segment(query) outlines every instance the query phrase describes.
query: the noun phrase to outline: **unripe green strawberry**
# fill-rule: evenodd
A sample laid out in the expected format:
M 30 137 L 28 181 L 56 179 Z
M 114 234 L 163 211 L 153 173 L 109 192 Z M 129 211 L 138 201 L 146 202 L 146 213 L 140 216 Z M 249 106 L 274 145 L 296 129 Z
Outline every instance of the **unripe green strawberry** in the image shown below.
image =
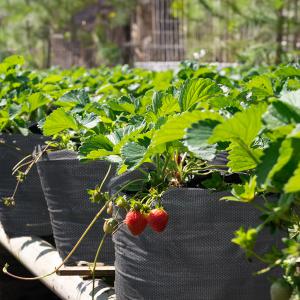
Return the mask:
M 109 218 L 111 219 L 106 219 L 103 226 L 103 231 L 106 233 L 110 234 L 114 232 L 117 228 L 118 224 L 117 220 L 113 219 L 115 218 Z
M 271 296 L 271 300 L 289 300 L 291 296 L 292 292 L 291 286 L 283 279 L 279 279 L 272 284 L 270 290 Z
M 129 208 L 129 204 L 128 203 L 123 197 L 118 197 L 116 200 L 116 206 L 121 207 L 119 208 L 127 209 Z
M 133 211 L 129 211 L 126 216 L 124 222 L 128 227 L 128 228 L 133 235 L 137 235 L 141 234 L 144 230 L 147 224 L 147 220 L 145 215 L 142 213 L 138 211 L 132 210 Z
M 110 201 L 107 208 L 107 214 L 112 215 L 113 213 L 113 205 L 112 201 Z
M 166 228 L 168 221 L 169 217 L 166 211 L 162 208 L 157 208 L 152 210 L 151 210 L 147 217 L 147 220 L 150 226 L 154 231 L 158 232 L 162 232 Z

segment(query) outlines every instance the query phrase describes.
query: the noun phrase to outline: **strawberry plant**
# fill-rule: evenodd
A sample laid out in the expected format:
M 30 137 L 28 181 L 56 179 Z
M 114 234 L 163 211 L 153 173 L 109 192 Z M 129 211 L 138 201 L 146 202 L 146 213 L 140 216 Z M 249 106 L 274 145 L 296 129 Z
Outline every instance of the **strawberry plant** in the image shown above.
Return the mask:
M 299 177 L 298 133 L 299 121 L 299 81 L 300 75 L 298 66 L 283 66 L 273 69 L 265 69 L 262 73 L 248 72 L 243 79 L 238 80 L 229 88 L 213 79 L 199 77 L 190 79 L 191 73 L 183 84 L 175 85 L 167 91 L 154 93 L 144 116 L 145 122 L 143 129 L 128 136 L 125 143 L 117 144 L 117 151 L 113 149 L 105 152 L 105 156 L 101 155 L 103 148 L 89 148 L 90 152 L 85 154 L 87 158 L 92 158 L 91 153 L 99 153 L 99 158 L 112 159 L 120 162 L 119 172 L 136 169 L 145 163 L 152 162 L 155 166 L 155 170 L 149 173 L 141 184 L 127 188 L 131 193 L 131 200 L 124 200 L 127 207 L 134 207 L 136 201 L 149 210 L 154 206 L 159 206 L 161 197 L 170 186 L 179 187 L 200 187 L 204 188 L 230 190 L 232 195 L 224 197 L 220 200 L 248 203 L 259 208 L 261 212 L 262 223 L 254 228 L 241 228 L 235 232 L 235 237 L 231 240 L 243 249 L 248 257 L 254 256 L 264 262 L 268 266 L 257 273 L 263 273 L 279 266 L 284 269 L 283 279 L 293 290 L 294 295 L 299 295 L 299 276 L 296 270 L 299 253 L 299 189 L 297 184 Z M 255 254 L 255 244 L 260 232 L 266 227 L 277 234 L 284 233 L 283 246 L 263 254 Z M 227 165 L 217 163 L 218 156 L 227 151 Z M 259 200 L 262 196 L 264 200 L 263 205 Z M 81 147 L 87 147 L 88 142 Z
M 130 179 L 117 188 L 113 196 L 101 193 L 102 184 L 88 191 L 91 201 L 104 203 L 112 217 L 106 220 L 103 227 L 105 234 L 113 234 L 123 225 L 138 239 L 147 227 L 162 235 L 168 230 L 168 223 L 172 216 L 164 207 L 164 195 L 171 189 L 194 188 L 213 192 L 228 191 L 220 200 L 230 202 L 241 202 L 244 206 L 252 205 L 259 209 L 261 224 L 247 228 L 242 225 L 233 233 L 232 242 L 245 251 L 246 257 L 261 260 L 266 266 L 256 273 L 261 274 L 279 267 L 283 270 L 283 278 L 274 281 L 271 290 L 272 295 L 279 291 L 287 298 L 300 296 L 300 278 L 297 269 L 300 253 L 300 219 L 299 215 L 300 193 L 299 183 L 300 177 L 300 73 L 298 65 L 285 65 L 246 69 L 242 66 L 219 69 L 213 66 L 202 65 L 192 62 L 183 62 L 177 72 L 155 72 L 121 66 L 112 68 L 102 67 L 89 70 L 78 68 L 63 71 L 55 69 L 40 72 L 23 69 L 24 59 L 14 55 L 0 63 L 0 131 L 4 133 L 20 133 L 24 135 L 41 129 L 44 135 L 53 139 L 48 144 L 57 148 L 75 150 L 83 160 L 107 160 L 118 165 L 118 173 L 122 176 L 128 174 L 138 174 L 137 179 Z M 256 253 L 255 246 L 265 228 L 282 238 L 283 244 L 274 246 L 268 253 Z M 117 217 L 123 210 L 122 221 Z

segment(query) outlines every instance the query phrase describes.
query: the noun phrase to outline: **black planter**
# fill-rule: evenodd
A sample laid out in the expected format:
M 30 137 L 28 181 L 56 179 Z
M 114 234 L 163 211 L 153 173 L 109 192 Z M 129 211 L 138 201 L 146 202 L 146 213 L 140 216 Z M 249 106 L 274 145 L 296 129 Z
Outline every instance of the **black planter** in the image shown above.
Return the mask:
M 62 150 L 50 153 L 44 156 L 37 164 L 41 182 L 49 210 L 56 247 L 62 259 L 66 257 L 102 206 L 101 204 L 91 203 L 86 189 L 92 189 L 103 180 L 111 163 L 104 161 L 99 161 L 84 163 L 79 161 L 75 152 Z M 103 235 L 102 227 L 105 219 L 109 217 L 104 213 L 87 235 L 68 263 L 66 264 L 74 264 L 79 261 L 84 261 L 93 262 L 99 243 Z M 114 264 L 114 251 L 113 244 L 109 236 L 105 242 L 98 260 L 106 264 Z M 109 177 L 113 176 L 115 169 L 113 166 Z M 106 191 L 106 183 L 103 190 Z
M 133 236 L 128 230 L 126 226 L 122 226 L 118 232 L 113 237 L 116 259 L 115 263 L 116 271 L 115 287 L 118 300 L 186 299 L 209 300 L 221 300 L 225 299 L 236 300 L 265 300 L 270 298 L 269 293 L 270 283 L 266 276 L 253 276 L 253 272 L 260 270 L 263 266 L 258 261 L 248 262 L 242 250 L 236 245 L 231 242 L 233 232 L 242 226 L 246 228 L 259 223 L 258 217 L 261 213 L 250 205 L 233 202 L 218 201 L 221 197 L 227 194 L 223 192 L 214 192 L 193 188 L 173 188 L 166 192 L 163 198 L 163 204 L 169 215 L 169 223 L 164 233 L 155 233 L 149 227 L 139 236 Z M 263 232 L 257 244 L 257 251 L 263 253 L 269 249 L 276 239 L 267 232 Z M 122 182 L 121 177 L 112 181 L 112 190 Z M 130 176 L 125 175 L 122 179 L 127 182 Z M 137 178 L 139 174 L 135 171 L 133 178 Z M 124 214 L 116 216 L 124 219 Z
M 47 236 L 52 234 L 49 215 L 37 171 L 36 166 L 33 166 L 31 170 L 22 184 L 20 184 L 15 198 L 15 206 L 9 207 L 4 205 L 2 201 L 0 203 L 0 220 L 3 227 L 7 234 L 11 236 L 34 235 Z M 16 184 L 16 179 L 12 174 L 12 168 L 22 159 L 33 152 L 35 146 L 44 143 L 44 138 L 40 135 L 36 135 L 24 136 L 16 134 L 4 134 L 0 136 L 0 198 L 11 196 Z

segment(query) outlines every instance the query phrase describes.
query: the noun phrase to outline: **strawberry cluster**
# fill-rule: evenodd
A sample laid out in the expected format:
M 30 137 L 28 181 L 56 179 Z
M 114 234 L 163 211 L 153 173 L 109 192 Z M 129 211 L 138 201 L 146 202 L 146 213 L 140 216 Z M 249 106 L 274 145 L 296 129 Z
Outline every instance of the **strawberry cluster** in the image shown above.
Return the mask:
M 130 210 L 127 214 L 124 221 L 131 233 L 136 236 L 142 233 L 148 224 L 154 231 L 158 232 L 162 232 L 166 228 L 168 221 L 169 217 L 166 211 L 162 208 L 156 208 L 151 210 L 148 214 L 135 210 Z

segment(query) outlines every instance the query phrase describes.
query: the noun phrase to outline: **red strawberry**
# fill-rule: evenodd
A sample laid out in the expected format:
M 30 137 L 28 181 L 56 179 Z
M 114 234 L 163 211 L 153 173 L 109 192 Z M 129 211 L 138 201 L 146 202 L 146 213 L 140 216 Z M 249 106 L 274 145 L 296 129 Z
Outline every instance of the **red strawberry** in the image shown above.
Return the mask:
M 129 211 L 126 216 L 124 221 L 133 235 L 137 235 L 141 234 L 144 230 L 147 224 L 147 220 L 145 216 L 145 215 L 138 211 Z
M 152 229 L 157 232 L 162 232 L 166 228 L 168 221 L 169 217 L 166 211 L 162 208 L 159 208 L 151 210 L 147 217 L 147 220 Z

